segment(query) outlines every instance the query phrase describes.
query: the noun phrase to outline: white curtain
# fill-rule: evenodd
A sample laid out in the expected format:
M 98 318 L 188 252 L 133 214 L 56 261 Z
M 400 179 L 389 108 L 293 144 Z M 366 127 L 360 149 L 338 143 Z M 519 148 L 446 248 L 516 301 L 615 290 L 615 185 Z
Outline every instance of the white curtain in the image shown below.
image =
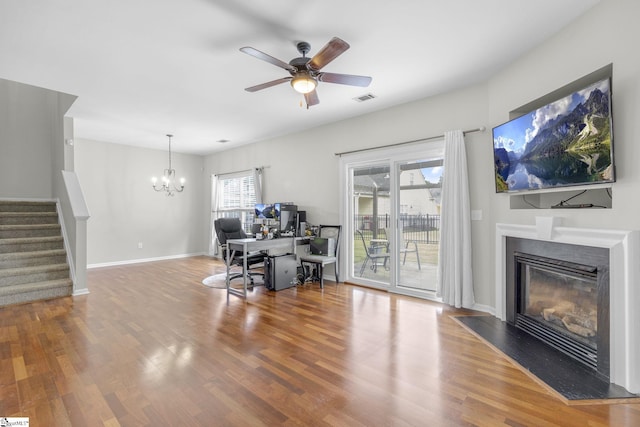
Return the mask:
M 209 254 L 213 256 L 218 256 L 218 242 L 214 224 L 215 219 L 217 219 L 218 199 L 219 195 L 218 182 L 218 176 L 213 174 L 212 179 L 212 185 L 211 214 L 211 223 L 210 225 L 211 235 L 209 251 Z
M 256 203 L 263 203 L 262 190 L 262 176 L 263 168 L 261 167 L 259 168 L 254 168 L 253 172 L 254 178 L 254 187 Z
M 475 303 L 472 274 L 470 209 L 467 165 L 463 131 L 459 130 L 445 132 L 444 137 L 445 142 L 441 204 L 441 220 L 437 295 L 442 298 L 445 303 L 458 308 L 462 307 L 471 308 Z

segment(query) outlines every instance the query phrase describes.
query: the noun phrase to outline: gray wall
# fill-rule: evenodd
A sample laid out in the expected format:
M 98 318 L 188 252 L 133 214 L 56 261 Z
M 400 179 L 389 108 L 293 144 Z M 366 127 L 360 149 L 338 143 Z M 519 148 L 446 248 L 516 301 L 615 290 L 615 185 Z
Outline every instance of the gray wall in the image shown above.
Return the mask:
M 188 178 L 187 190 L 171 199 L 150 191 L 149 177 L 165 167 L 166 152 L 140 149 L 90 141 L 76 141 L 76 165 L 92 216 L 89 222 L 89 263 L 103 263 L 208 251 L 211 175 L 265 166 L 264 199 L 293 201 L 308 212 L 310 223 L 339 222 L 338 160 L 334 152 L 387 144 L 442 134 L 445 130 L 487 127 L 487 132 L 470 134 L 466 137 L 471 193 L 471 209 L 482 211 L 482 220 L 472 222 L 474 280 L 478 304 L 494 305 L 494 237 L 496 222 L 533 224 L 537 215 L 563 216 L 564 226 L 629 229 L 640 229 L 638 189 L 640 182 L 640 170 L 635 166 L 640 154 L 634 133 L 640 112 L 640 59 L 633 52 L 631 41 L 640 39 L 640 30 L 633 20 L 640 12 L 640 5 L 624 0 L 603 0 L 600 4 L 559 33 L 482 84 L 299 133 L 269 140 L 201 158 L 196 156 L 175 155 L 176 170 Z M 510 196 L 494 193 L 490 128 L 507 120 L 511 111 L 610 63 L 613 63 L 613 105 L 618 182 L 613 187 L 613 209 L 559 211 L 510 208 Z M 136 249 L 140 240 L 145 248 Z M 286 157 L 273 155 L 288 152 Z
M 521 209 L 511 209 L 508 195 L 489 195 L 494 206 L 493 213 L 489 226 L 497 222 L 502 223 L 533 224 L 536 216 L 559 216 L 564 226 L 606 229 L 618 229 L 635 230 L 640 229 L 640 216 L 636 213 L 640 208 L 640 170 L 637 166 L 640 156 L 640 147 L 637 140 L 637 127 L 640 116 L 640 57 L 632 53 L 634 41 L 640 39 L 640 29 L 636 21 L 640 13 L 640 3 L 623 0 L 605 0 L 560 33 L 493 77 L 488 83 L 489 95 L 490 125 L 494 126 L 509 119 L 508 112 L 608 64 L 613 63 L 612 93 L 614 124 L 614 139 L 617 180 L 612 189 L 612 209 L 551 210 Z M 485 251 L 493 254 L 495 241 L 490 241 L 491 251 Z M 493 283 L 494 278 L 491 274 L 484 280 Z
M 88 243 L 87 258 L 88 266 L 204 253 L 207 243 L 208 220 L 203 220 L 203 195 L 210 191 L 204 187 L 202 170 L 204 158 L 200 156 L 173 153 L 172 164 L 178 176 L 186 179 L 185 190 L 172 197 L 153 191 L 151 183 L 152 175 L 160 178 L 164 169 L 168 167 L 168 142 L 164 135 L 160 135 L 158 145 L 164 149 L 154 150 L 76 138 L 74 143 L 77 174 L 85 194 L 86 201 L 91 215 L 87 225 Z M 142 243 L 142 248 L 138 249 L 138 243 Z
M 265 169 L 265 200 L 292 200 L 308 211 L 309 220 L 314 223 L 339 221 L 338 161 L 334 152 L 386 144 L 441 134 L 446 130 L 474 128 L 485 125 L 487 132 L 470 134 L 466 138 L 472 209 L 482 211 L 482 220 L 472 222 L 474 280 L 477 303 L 487 306 L 494 306 L 495 226 L 497 222 L 533 224 L 536 216 L 562 215 L 564 225 L 577 227 L 640 229 L 640 200 L 637 195 L 640 188 L 640 169 L 635 165 L 640 159 L 640 148 L 635 137 L 636 123 L 640 115 L 640 58 L 633 54 L 632 40 L 640 40 L 640 30 L 633 18 L 640 15 L 640 5 L 625 0 L 605 0 L 582 17 L 540 46 L 504 69 L 486 83 L 311 130 L 208 156 L 205 162 L 206 174 L 230 172 L 263 165 Z M 568 211 L 523 209 L 511 210 L 509 195 L 494 194 L 491 127 L 509 120 L 509 112 L 604 66 L 613 62 L 613 105 L 618 182 L 613 187 L 613 208 L 608 210 L 572 210 Z M 273 157 L 271 153 L 290 152 L 289 158 Z
M 271 140 L 208 156 L 205 163 L 205 171 L 210 175 L 264 166 L 264 200 L 269 201 L 291 201 L 296 203 L 300 209 L 307 209 L 307 220 L 312 224 L 329 223 L 340 223 L 339 210 L 339 159 L 334 153 L 416 139 L 442 134 L 448 129 L 473 129 L 488 124 L 486 85 L 478 85 L 451 93 L 403 105 L 371 114 L 321 127 L 297 134 Z M 493 195 L 493 176 L 490 132 L 468 134 L 466 138 L 467 154 L 469 158 L 471 198 L 472 209 L 491 210 L 491 204 L 487 197 Z M 486 239 L 493 239 L 493 234 L 483 223 L 474 225 L 472 232 L 474 241 L 486 243 Z M 474 274 L 478 277 L 485 277 L 490 274 L 490 267 L 483 258 L 475 258 L 474 263 Z M 476 297 L 481 304 L 492 299 L 493 287 L 480 285 L 476 291 Z M 286 152 L 291 154 L 288 158 L 273 157 L 270 153 Z
M 63 190 L 61 172 L 64 159 L 63 124 L 63 116 L 77 97 L 50 90 L 6 80 L 0 78 L 0 182 L 6 183 L 0 189 L 0 198 L 49 199 L 56 197 Z

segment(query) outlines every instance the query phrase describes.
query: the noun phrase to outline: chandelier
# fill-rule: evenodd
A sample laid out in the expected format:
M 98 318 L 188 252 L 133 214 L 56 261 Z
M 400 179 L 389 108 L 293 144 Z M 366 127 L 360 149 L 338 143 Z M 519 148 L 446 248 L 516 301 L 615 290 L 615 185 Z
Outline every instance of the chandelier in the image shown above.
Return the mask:
M 169 134 L 165 135 L 169 138 L 169 165 L 168 169 L 165 169 L 160 183 L 158 183 L 158 179 L 156 177 L 152 177 L 153 189 L 158 192 L 162 191 L 166 192 L 166 196 L 173 196 L 177 192 L 182 192 L 184 189 L 184 185 L 185 179 L 180 177 L 180 184 L 176 186 L 176 175 L 175 171 L 172 167 L 171 148 L 171 139 L 174 135 Z

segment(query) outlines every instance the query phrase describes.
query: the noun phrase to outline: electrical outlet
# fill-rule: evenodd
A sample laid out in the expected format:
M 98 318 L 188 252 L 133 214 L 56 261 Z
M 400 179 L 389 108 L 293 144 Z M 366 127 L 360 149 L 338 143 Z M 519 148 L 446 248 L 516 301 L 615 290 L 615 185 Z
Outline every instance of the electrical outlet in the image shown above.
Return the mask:
M 138 242 L 138 249 L 142 249 L 143 248 L 143 244 L 142 242 Z

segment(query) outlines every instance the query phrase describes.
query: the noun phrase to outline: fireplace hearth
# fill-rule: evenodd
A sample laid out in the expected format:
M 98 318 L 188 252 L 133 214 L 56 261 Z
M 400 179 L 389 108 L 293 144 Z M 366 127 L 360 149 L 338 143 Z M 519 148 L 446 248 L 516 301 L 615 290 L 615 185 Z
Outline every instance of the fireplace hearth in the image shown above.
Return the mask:
M 512 324 L 595 371 L 605 379 L 609 381 L 609 323 L 608 319 L 609 305 L 609 251 L 605 249 L 518 238 L 508 237 L 506 242 L 507 272 L 507 297 L 510 301 L 507 305 L 507 321 Z
M 596 266 L 596 283 L 594 291 L 591 279 L 569 274 L 569 280 L 578 281 L 570 286 L 592 290 L 583 292 L 591 296 L 595 290 L 598 296 L 596 319 L 596 329 L 587 324 L 584 331 L 577 327 L 585 320 L 565 319 L 574 331 L 581 331 L 584 336 L 595 333 L 597 337 L 581 336 L 575 340 L 593 349 L 595 343 L 597 361 L 595 370 L 565 355 L 585 372 L 595 372 L 594 376 L 602 379 L 603 383 L 622 387 L 632 394 L 640 394 L 640 341 L 640 279 L 640 231 L 578 228 L 561 226 L 562 217 L 536 217 L 534 225 L 496 223 L 495 266 L 496 279 L 494 315 L 503 324 L 528 336 L 532 335 L 515 326 L 516 291 L 513 283 L 517 266 L 515 258 L 507 258 L 507 242 L 511 237 L 553 244 L 540 251 L 518 249 L 513 251 L 544 258 L 555 259 L 583 266 L 588 270 Z M 573 258 L 572 245 L 588 248 L 597 251 L 604 251 L 608 264 L 593 260 L 589 253 Z M 591 311 L 589 302 L 581 302 L 582 311 Z M 548 318 L 554 308 L 557 313 L 560 307 L 546 307 Z M 601 276 L 606 277 L 608 281 L 606 288 L 600 280 Z M 599 303 L 605 300 L 609 302 L 608 306 Z M 576 297 L 566 297 L 573 303 Z M 608 342 L 600 341 L 606 335 Z M 516 343 L 515 348 L 520 349 L 521 344 Z M 533 271 L 534 279 L 539 272 Z M 605 288 L 609 295 L 602 294 Z M 609 333 L 603 334 L 607 327 Z M 567 335 L 565 330 L 560 334 Z M 605 368 L 608 360 L 609 368 Z

